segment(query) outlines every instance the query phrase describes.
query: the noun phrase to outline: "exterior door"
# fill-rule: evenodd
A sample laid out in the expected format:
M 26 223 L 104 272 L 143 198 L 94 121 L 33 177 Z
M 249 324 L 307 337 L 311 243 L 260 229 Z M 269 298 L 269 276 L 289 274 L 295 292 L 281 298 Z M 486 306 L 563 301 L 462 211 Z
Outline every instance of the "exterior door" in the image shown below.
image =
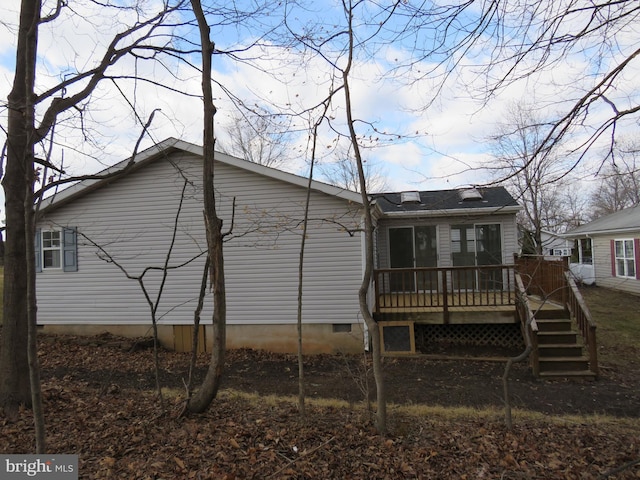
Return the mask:
M 483 224 L 481 225 L 452 225 L 451 230 L 451 238 L 452 260 L 453 266 L 467 266 L 500 265 L 502 261 L 502 248 L 500 224 Z M 471 271 L 454 272 L 453 279 L 454 288 L 463 289 L 475 289 L 479 286 L 483 289 L 489 289 L 502 288 L 502 276 L 498 268 L 479 272 Z
M 451 228 L 451 241 L 452 263 L 454 267 L 461 266 L 476 266 L 475 253 L 475 229 L 473 225 L 453 225 Z M 475 272 L 471 270 L 457 271 L 453 271 L 453 285 L 454 289 L 471 290 L 475 289 L 476 283 Z
M 414 229 L 414 245 L 415 267 L 437 267 L 438 256 L 437 251 L 437 232 L 435 226 L 416 226 Z M 436 289 L 438 278 L 438 274 L 435 270 L 434 272 L 421 272 L 416 274 L 416 279 L 419 290 L 431 290 Z
M 389 229 L 389 252 L 390 268 L 400 268 L 433 267 L 437 266 L 437 239 L 435 226 L 418 226 L 414 227 L 398 227 Z M 416 284 L 420 289 L 431 288 L 432 280 L 430 276 L 420 275 L 417 278 L 413 272 L 397 272 L 390 275 L 390 286 L 392 291 L 416 291 Z
M 502 264 L 502 248 L 500 224 L 486 224 L 484 225 L 476 225 L 476 260 L 478 266 L 487 265 L 498 265 Z M 499 269 L 479 270 L 478 279 L 480 283 L 480 288 L 484 290 L 502 289 L 502 271 Z

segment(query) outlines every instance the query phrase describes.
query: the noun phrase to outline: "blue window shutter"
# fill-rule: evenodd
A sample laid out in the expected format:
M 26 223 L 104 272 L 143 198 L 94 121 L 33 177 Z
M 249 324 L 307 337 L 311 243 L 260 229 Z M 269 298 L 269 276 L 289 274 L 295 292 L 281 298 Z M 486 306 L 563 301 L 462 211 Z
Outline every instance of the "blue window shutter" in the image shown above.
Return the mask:
M 35 249 L 35 272 L 42 272 L 42 265 L 41 260 L 42 256 L 41 249 L 41 230 L 36 228 L 35 235 L 34 243 Z
M 63 228 L 63 271 L 68 272 L 78 271 L 77 258 L 77 233 L 75 228 Z

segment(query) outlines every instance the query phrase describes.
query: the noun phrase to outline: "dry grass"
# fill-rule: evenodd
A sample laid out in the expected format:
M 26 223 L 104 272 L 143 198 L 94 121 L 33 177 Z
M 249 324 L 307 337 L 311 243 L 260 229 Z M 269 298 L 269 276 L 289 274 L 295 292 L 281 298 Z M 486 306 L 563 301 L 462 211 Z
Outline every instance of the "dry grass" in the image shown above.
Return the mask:
M 419 404 L 411 405 L 401 405 L 389 404 L 388 409 L 393 419 L 398 415 L 404 417 L 428 419 L 432 422 L 451 423 L 451 422 L 484 421 L 494 424 L 501 424 L 504 420 L 504 410 L 496 407 L 489 407 L 483 408 L 436 406 Z M 640 430 L 640 418 L 624 418 L 607 415 L 550 415 L 533 411 L 514 408 L 512 412 L 514 423 L 524 423 L 542 425 L 588 425 L 606 427 L 618 433 L 634 433 Z M 298 398 L 294 396 L 262 395 L 255 393 L 248 393 L 232 389 L 225 389 L 220 392 L 219 398 L 234 401 L 242 401 L 257 405 L 276 407 L 288 406 L 290 408 L 297 408 Z M 335 399 L 313 399 L 307 398 L 306 404 L 316 408 L 326 408 L 349 411 L 363 415 L 367 414 L 367 409 L 365 403 L 350 404 L 346 401 Z
M 614 367 L 624 366 L 629 367 L 634 363 L 638 363 L 640 355 L 640 296 L 600 287 L 589 287 L 580 289 L 597 325 L 597 338 L 599 349 L 600 361 Z

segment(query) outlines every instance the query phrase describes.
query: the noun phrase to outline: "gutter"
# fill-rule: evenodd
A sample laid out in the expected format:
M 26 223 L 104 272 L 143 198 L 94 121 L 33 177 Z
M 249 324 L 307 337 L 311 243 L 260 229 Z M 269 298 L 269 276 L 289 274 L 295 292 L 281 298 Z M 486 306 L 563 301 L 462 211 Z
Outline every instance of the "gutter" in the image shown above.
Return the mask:
M 454 215 L 458 216 L 469 215 L 474 215 L 499 214 L 503 213 L 507 214 L 512 213 L 516 213 L 521 210 L 521 206 L 506 206 L 500 207 L 465 208 L 450 209 L 406 211 L 388 212 L 382 212 L 378 206 L 378 210 L 381 214 L 380 217 L 393 218 L 397 218 L 430 217 L 444 217 Z
M 590 238 L 594 235 L 606 235 L 624 233 L 629 233 L 636 232 L 640 230 L 640 226 L 634 226 L 630 227 L 620 228 L 615 229 L 597 230 L 582 232 L 577 233 L 573 234 L 570 232 L 558 235 L 562 237 L 574 239 L 581 238 Z

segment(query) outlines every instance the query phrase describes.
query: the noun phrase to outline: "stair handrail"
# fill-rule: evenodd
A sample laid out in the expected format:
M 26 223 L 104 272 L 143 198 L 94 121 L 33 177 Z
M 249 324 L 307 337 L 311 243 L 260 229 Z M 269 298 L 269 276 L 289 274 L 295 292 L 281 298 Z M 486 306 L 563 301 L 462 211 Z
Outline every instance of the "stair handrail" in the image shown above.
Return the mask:
M 566 306 L 572 316 L 576 321 L 585 343 L 589 356 L 589 363 L 590 371 L 597 376 L 599 372 L 596 337 L 596 324 L 585 301 L 576 284 L 570 272 L 568 271 L 564 273 L 568 288 L 568 297 L 566 301 Z
M 537 378 L 539 374 L 538 334 L 539 329 L 532 309 L 529 300 L 525 286 L 519 273 L 514 274 L 516 285 L 516 310 L 521 323 L 522 332 L 525 341 L 526 349 L 529 350 L 530 361 L 533 373 Z

